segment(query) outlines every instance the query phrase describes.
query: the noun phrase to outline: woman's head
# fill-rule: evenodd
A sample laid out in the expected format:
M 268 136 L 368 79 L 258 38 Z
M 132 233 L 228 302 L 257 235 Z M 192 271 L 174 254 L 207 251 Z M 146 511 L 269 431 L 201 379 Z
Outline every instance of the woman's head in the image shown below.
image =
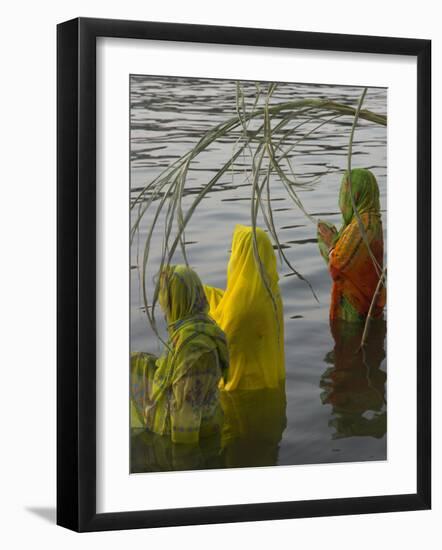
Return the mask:
M 358 213 L 361 214 L 368 212 L 374 212 L 378 213 L 380 209 L 379 194 L 379 188 L 375 177 L 372 172 L 366 169 L 358 168 L 351 170 L 351 189 L 353 196 L 355 205 Z M 344 220 L 345 224 L 349 224 L 354 215 L 353 206 L 350 191 L 350 181 L 347 170 L 343 177 L 340 190 L 339 200 L 339 204 Z
M 159 296 L 159 303 L 165 314 L 169 324 L 191 316 L 207 313 L 209 308 L 208 304 L 200 278 L 191 268 L 184 265 L 172 265 L 163 268 L 160 275 Z
M 254 251 L 253 238 L 253 230 L 251 226 L 236 225 L 233 236 L 231 256 L 228 267 L 228 284 L 230 278 L 246 277 L 249 280 L 253 273 L 259 274 L 259 268 Z M 257 226 L 256 231 L 256 241 L 258 254 L 270 284 L 277 284 L 278 278 L 276 256 L 270 239 L 266 232 Z

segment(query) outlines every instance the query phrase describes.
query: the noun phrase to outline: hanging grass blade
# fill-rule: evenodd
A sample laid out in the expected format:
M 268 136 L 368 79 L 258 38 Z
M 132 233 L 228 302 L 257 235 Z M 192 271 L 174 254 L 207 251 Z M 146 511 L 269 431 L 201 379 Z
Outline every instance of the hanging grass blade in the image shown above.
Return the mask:
M 364 88 L 358 103 L 353 122 L 349 140 L 349 146 L 347 160 L 347 166 L 349 185 L 350 196 L 354 214 L 357 221 L 359 230 L 366 246 L 378 276 L 381 277 L 382 268 L 377 261 L 371 249 L 366 231 L 356 206 L 353 192 L 351 179 L 352 159 L 352 153 L 353 139 L 361 107 L 368 89 Z

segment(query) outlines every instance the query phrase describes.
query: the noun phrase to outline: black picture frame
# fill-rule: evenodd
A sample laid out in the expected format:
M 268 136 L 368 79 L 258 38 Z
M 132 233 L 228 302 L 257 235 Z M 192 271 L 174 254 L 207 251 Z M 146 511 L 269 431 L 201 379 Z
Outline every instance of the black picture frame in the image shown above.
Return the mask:
M 431 505 L 431 181 L 431 41 L 403 38 L 346 35 L 276 30 L 81 18 L 57 25 L 57 179 L 58 183 L 57 214 L 58 235 L 57 246 L 57 490 L 57 524 L 76 531 L 92 531 L 280 519 L 429 509 Z M 293 48 L 330 51 L 405 55 L 417 57 L 417 358 L 417 493 L 367 497 L 217 506 L 108 513 L 96 513 L 96 222 L 96 37 L 109 37 L 221 44 Z

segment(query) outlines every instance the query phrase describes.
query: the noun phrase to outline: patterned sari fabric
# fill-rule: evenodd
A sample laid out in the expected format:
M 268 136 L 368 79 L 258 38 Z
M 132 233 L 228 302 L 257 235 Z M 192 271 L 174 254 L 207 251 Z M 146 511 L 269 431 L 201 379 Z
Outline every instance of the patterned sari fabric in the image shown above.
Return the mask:
M 363 321 L 367 316 L 383 267 L 383 234 L 377 181 L 372 173 L 365 169 L 354 169 L 351 173 L 351 182 L 354 202 L 365 233 L 365 238 L 361 231 L 358 219 L 354 213 L 347 174 L 344 175 L 341 187 L 339 201 L 344 223 L 340 231 L 336 233 L 330 249 L 318 233 L 319 250 L 328 263 L 331 276 L 333 280 L 330 311 L 330 320 L 339 319 L 349 321 Z M 371 315 L 375 318 L 381 317 L 385 303 L 385 288 L 382 287 Z
M 285 377 L 283 307 L 279 288 L 275 254 L 269 236 L 260 228 L 256 228 L 256 251 L 253 244 L 253 231 L 251 227 L 236 225 L 232 242 L 232 250 L 227 272 L 227 287 L 225 291 L 211 287 L 204 286 L 210 306 L 210 314 L 226 334 L 229 348 L 230 365 L 226 382 L 221 382 L 221 387 L 227 391 L 239 389 L 244 390 L 271 388 L 278 388 Z M 262 273 L 255 253 L 259 255 L 263 268 Z
M 205 437 L 217 432 L 222 428 L 223 414 L 220 406 L 218 385 L 228 366 L 228 358 L 226 341 L 224 333 L 208 315 L 208 305 L 201 282 L 196 273 L 186 266 L 177 265 L 165 269 L 161 275 L 159 302 L 166 314 L 169 328 L 169 338 L 168 349 L 158 360 L 148 353 L 133 353 L 131 359 L 131 383 L 133 420 L 132 426 L 143 425 L 153 432 L 161 435 L 170 434 L 172 441 L 176 443 L 197 443 L 201 437 Z

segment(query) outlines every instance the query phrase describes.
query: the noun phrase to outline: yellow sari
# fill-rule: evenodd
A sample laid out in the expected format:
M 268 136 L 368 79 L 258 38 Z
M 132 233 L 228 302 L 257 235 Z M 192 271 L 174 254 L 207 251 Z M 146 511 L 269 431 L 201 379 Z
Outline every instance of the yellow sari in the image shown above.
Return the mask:
M 228 391 L 239 389 L 246 390 L 269 388 L 278 388 L 285 377 L 283 307 L 279 288 L 275 254 L 269 236 L 260 228 L 256 229 L 257 250 L 265 272 L 261 274 L 253 249 L 253 231 L 251 227 L 237 225 L 233 236 L 231 257 L 228 265 L 226 290 L 205 286 L 205 291 L 210 307 L 209 313 L 226 335 L 228 345 L 230 362 L 226 381 L 222 380 L 220 384 L 221 388 Z M 267 285 L 263 281 L 264 275 Z

